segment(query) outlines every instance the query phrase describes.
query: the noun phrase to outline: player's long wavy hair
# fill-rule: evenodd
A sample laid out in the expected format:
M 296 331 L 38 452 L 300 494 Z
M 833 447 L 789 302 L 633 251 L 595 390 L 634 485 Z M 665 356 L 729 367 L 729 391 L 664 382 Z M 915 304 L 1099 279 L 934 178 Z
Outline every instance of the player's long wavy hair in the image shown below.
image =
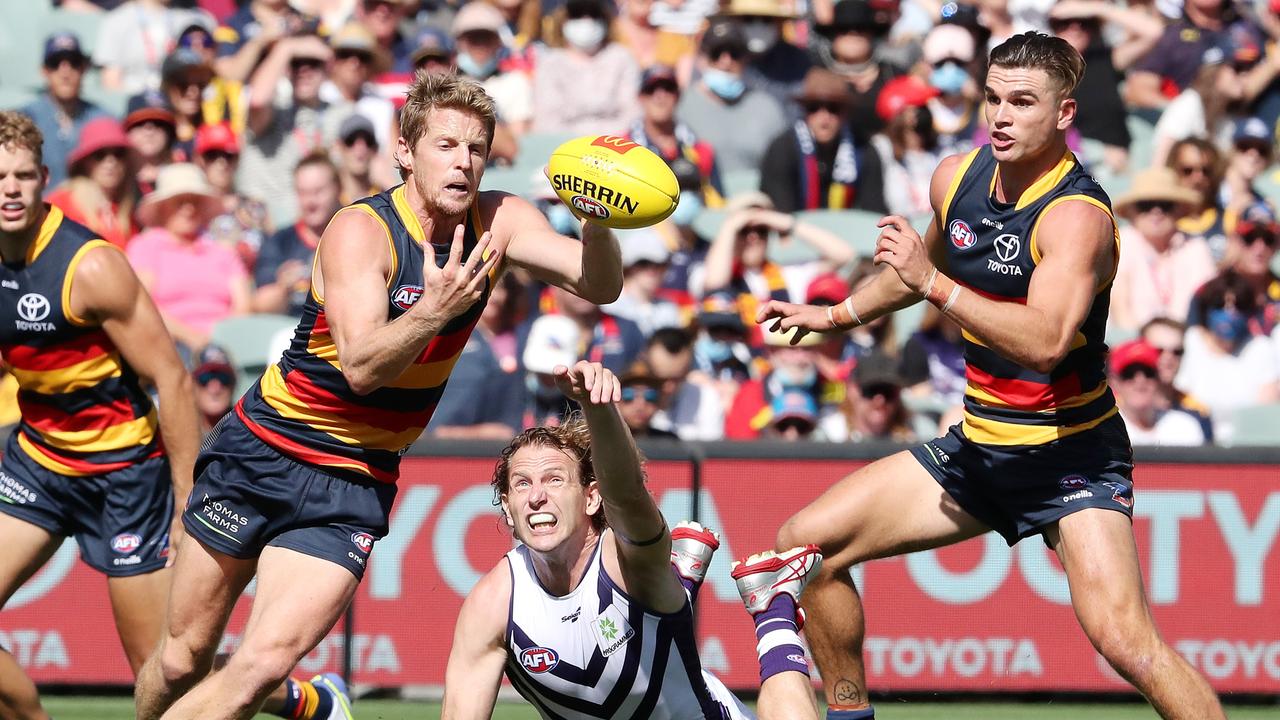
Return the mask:
M 30 150 L 34 155 L 37 165 L 43 165 L 42 151 L 43 139 L 42 133 L 31 118 L 21 112 L 13 111 L 2 111 L 0 115 L 0 147 L 13 147 Z

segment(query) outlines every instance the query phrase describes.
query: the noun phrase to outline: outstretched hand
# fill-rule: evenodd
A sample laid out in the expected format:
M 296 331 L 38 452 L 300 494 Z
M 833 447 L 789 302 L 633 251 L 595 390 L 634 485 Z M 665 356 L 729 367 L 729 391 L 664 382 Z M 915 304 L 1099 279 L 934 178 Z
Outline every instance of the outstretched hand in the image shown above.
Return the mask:
M 554 368 L 553 377 L 558 388 L 567 397 L 577 402 L 584 407 L 591 405 L 607 405 L 621 401 L 621 384 L 617 377 L 599 362 L 578 361 L 571 369 L 562 365 Z
M 875 264 L 887 264 L 894 268 L 905 286 L 917 293 L 923 293 L 931 273 L 935 269 L 923 240 L 907 219 L 896 215 L 890 215 L 881 219 L 877 226 L 883 229 L 877 241 L 874 257 Z
M 442 268 L 436 266 L 433 256 L 429 252 L 423 268 L 423 294 L 418 304 L 423 306 L 424 310 L 444 322 L 459 315 L 477 301 L 483 293 L 486 278 L 500 260 L 501 253 L 495 250 L 484 257 L 492 239 L 491 234 L 487 232 L 483 234 L 464 262 L 462 258 L 465 234 L 465 222 L 455 228 L 448 260 Z M 432 229 L 428 220 L 428 226 L 423 229 L 429 239 Z
M 769 300 L 758 309 L 756 319 L 757 324 L 765 324 L 768 331 L 786 333 L 796 329 L 790 340 L 791 345 L 797 345 L 803 337 L 811 332 L 826 332 L 834 329 L 828 316 L 826 307 L 791 303 L 774 300 Z

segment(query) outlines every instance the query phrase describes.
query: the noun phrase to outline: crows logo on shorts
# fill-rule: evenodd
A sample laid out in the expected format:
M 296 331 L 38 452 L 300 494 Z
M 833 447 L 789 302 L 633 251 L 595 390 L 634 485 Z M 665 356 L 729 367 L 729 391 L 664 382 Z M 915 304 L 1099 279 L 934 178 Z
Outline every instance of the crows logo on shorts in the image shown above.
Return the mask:
M 1105 482 L 1102 483 L 1113 490 L 1112 500 L 1116 502 L 1127 509 L 1131 509 L 1133 505 L 1132 488 L 1116 482 Z

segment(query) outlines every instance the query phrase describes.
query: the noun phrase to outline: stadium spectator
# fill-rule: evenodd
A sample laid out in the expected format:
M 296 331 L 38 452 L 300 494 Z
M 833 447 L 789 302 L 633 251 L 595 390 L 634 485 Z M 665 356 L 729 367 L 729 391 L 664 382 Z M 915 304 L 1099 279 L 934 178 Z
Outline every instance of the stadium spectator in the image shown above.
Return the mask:
M 516 350 L 516 328 L 526 315 L 527 299 L 524 286 L 515 272 L 507 272 L 493 287 L 488 301 L 452 372 L 447 388 L 432 417 L 431 430 L 438 437 L 508 439 L 523 428 L 523 414 L 528 403 L 528 393 Z
M 385 50 L 378 45 L 373 35 L 359 23 L 350 22 L 328 37 L 333 56 L 328 73 L 328 81 L 321 85 L 320 98 L 327 106 L 324 118 L 323 135 L 326 143 L 337 138 L 341 122 L 353 113 L 363 115 L 371 121 L 380 147 L 385 149 L 386 165 L 392 164 L 389 148 L 393 145 L 399 130 L 394 107 L 391 101 L 374 93 L 370 80 L 385 70 L 389 64 Z
M 772 397 L 769 410 L 769 418 L 760 435 L 761 438 L 776 439 L 788 441 L 827 439 L 822 433 L 815 433 L 819 425 L 818 405 L 812 394 L 802 389 L 786 388 Z
M 619 0 L 619 13 L 614 22 L 614 32 L 617 42 L 629 51 L 640 68 L 644 70 L 657 66 L 672 66 L 680 60 L 679 52 L 672 56 L 671 43 L 663 42 L 665 34 L 652 23 L 651 18 L 654 0 Z M 659 53 L 665 50 L 664 57 L 659 61 Z M 692 50 L 692 45 L 689 41 L 686 50 Z
M 395 183 L 391 178 L 374 179 L 374 162 L 379 156 L 379 147 L 375 129 L 367 117 L 358 113 L 347 116 L 338 129 L 338 142 L 335 147 L 340 185 L 340 203 L 349 204 L 367 196 L 375 194 Z
M 708 377 L 720 391 L 723 407 L 729 407 L 741 383 L 752 377 L 754 368 L 754 356 L 747 343 L 748 337 L 747 325 L 743 321 L 736 295 L 727 289 L 710 293 L 701 303 L 697 317 L 698 332 L 694 346 L 694 371 Z
M 1224 207 L 1224 225 L 1229 229 L 1233 227 L 1237 219 L 1244 215 L 1249 208 L 1259 205 L 1271 208 L 1271 202 L 1256 188 L 1256 181 L 1271 164 L 1275 139 L 1274 128 L 1269 127 L 1260 119 L 1255 117 L 1236 121 L 1233 132 L 1231 150 L 1227 157 L 1218 199 Z
M 145 193 L 152 190 L 160 169 L 174 161 L 173 150 L 176 122 L 173 112 L 162 95 L 157 91 L 149 91 L 129 99 L 123 124 L 131 147 L 130 165 L 134 172 L 139 191 Z
M 1177 229 L 1177 221 L 1186 215 L 1199 199 L 1194 191 L 1178 185 L 1174 172 L 1162 166 L 1145 170 L 1137 174 L 1129 190 L 1114 201 L 1115 213 L 1129 222 L 1120 229 L 1122 251 L 1112 289 L 1110 325 L 1130 337 L 1154 317 L 1167 317 L 1180 321 L 1185 320 L 1188 306 L 1195 292 L 1216 273 L 1207 243 L 1201 237 L 1189 237 Z
M 132 240 L 128 249 L 128 257 L 143 285 L 152 296 L 171 335 L 189 350 L 195 352 L 207 345 L 213 325 L 228 317 L 247 313 L 250 308 L 250 281 L 241 261 L 234 251 L 210 241 L 201 234 L 207 223 L 221 212 L 221 202 L 197 166 L 187 163 L 175 163 L 162 168 L 153 191 L 144 196 L 138 207 L 137 216 L 146 229 Z
M 865 145 L 873 135 L 884 128 L 886 121 L 876 108 L 882 89 L 897 73 L 892 67 L 874 57 L 877 45 L 883 42 L 890 29 L 883 14 L 873 9 L 870 0 L 841 0 L 834 5 L 832 23 L 818 27 L 818 33 L 811 38 L 810 49 L 822 60 L 822 64 L 845 80 L 849 86 L 850 100 L 848 110 L 848 120 L 856 142 Z
M 415 42 L 416 48 L 411 57 L 414 71 L 425 71 L 431 73 L 449 73 L 455 71 L 455 51 L 452 41 L 443 31 L 433 27 L 426 27 L 421 29 Z
M 207 235 L 210 240 L 235 250 L 247 269 L 252 269 L 262 245 L 270 231 L 266 208 L 261 202 L 248 198 L 237 191 L 235 181 L 240 155 L 239 143 L 229 122 L 202 125 L 196 135 L 194 144 L 195 164 L 203 170 L 210 185 L 222 201 L 222 213 L 209 222 Z
M 44 163 L 49 169 L 48 188 L 57 188 L 68 176 L 68 157 L 79 143 L 81 133 L 86 124 L 95 119 L 106 115 L 105 111 L 81 97 L 83 79 L 90 59 L 83 53 L 77 35 L 67 32 L 58 32 L 46 38 L 41 72 L 46 84 L 46 90 L 21 110 L 32 119 L 44 137 L 43 154 Z
M 900 366 L 905 393 L 939 416 L 961 405 L 967 384 L 961 328 L 953 321 L 931 306 L 926 309 L 918 330 L 911 335 L 902 348 Z
M 576 134 L 617 132 L 629 126 L 640 113 L 635 91 L 641 70 L 627 49 L 609 38 L 610 10 L 603 0 L 568 0 L 555 17 L 560 21 L 559 41 L 539 53 L 533 73 L 534 99 L 532 130 L 541 133 L 569 133 Z
M 677 207 L 667 219 L 653 228 L 663 239 L 670 252 L 667 272 L 663 279 L 662 294 L 683 307 L 692 307 L 696 302 L 690 291 L 690 279 L 694 270 L 701 267 L 711 243 L 696 230 L 694 223 L 706 207 L 703 192 L 715 192 L 707 187 L 699 171 L 692 162 L 684 158 L 677 158 L 670 163 L 681 192 Z
M 1158 352 L 1157 371 L 1158 389 L 1162 408 L 1176 408 L 1194 417 L 1200 425 L 1207 443 L 1214 442 L 1213 426 L 1208 408 L 1201 402 L 1178 389 L 1174 383 L 1180 369 L 1185 350 L 1186 325 L 1166 318 L 1155 318 L 1142 328 L 1139 338 Z
M 612 371 L 621 372 L 637 357 L 644 347 L 645 337 L 637 324 L 627 319 L 610 315 L 591 302 L 558 288 L 553 288 L 550 293 L 555 309 L 575 322 L 584 341 L 584 350 L 579 359 L 585 359 L 591 362 L 599 362 Z
M 646 338 L 656 330 L 665 327 L 678 327 L 684 324 L 679 306 L 659 295 L 671 255 L 661 237 L 651 228 L 619 232 L 624 282 L 622 292 L 617 301 L 603 307 L 609 314 L 635 322 Z
M 661 392 L 659 408 L 652 421 L 653 426 L 673 433 L 684 440 L 693 441 L 719 440 L 723 437 L 724 423 L 724 405 L 715 387 L 703 376 L 693 373 L 693 336 L 686 330 L 668 327 L 657 330 L 648 340 L 642 358 L 659 384 Z
M 1049 12 L 1049 27 L 1053 34 L 1067 41 L 1084 57 L 1088 70 L 1073 95 L 1078 107 L 1074 124 L 1083 137 L 1104 143 L 1104 163 L 1113 173 L 1126 171 L 1131 137 L 1126 124 L 1117 120 L 1127 114 L 1119 89 L 1124 80 L 1124 71 L 1152 48 L 1164 32 L 1164 24 L 1147 13 L 1101 0 L 1066 0 L 1054 3 Z M 1104 29 L 1114 28 L 1124 34 L 1115 42 L 1104 33 Z
M 254 72 L 250 84 L 248 130 L 240 161 L 238 185 L 243 193 L 266 204 L 272 220 L 278 227 L 295 221 L 297 210 L 291 185 L 291 172 L 301 159 L 314 150 L 324 146 L 323 132 L 327 107 L 319 93 L 332 52 L 326 43 L 314 35 L 281 38 Z M 277 85 L 286 75 L 292 88 L 291 96 L 283 100 L 277 99 Z
M 541 0 L 490 0 L 503 14 L 505 25 L 504 29 L 500 34 L 507 49 L 508 59 L 514 68 L 528 72 L 531 68 L 531 52 L 535 44 L 543 42 L 544 16 L 544 7 Z M 477 0 L 483 2 L 489 0 Z
M 86 123 L 80 134 L 80 140 L 67 159 L 70 178 L 47 196 L 48 202 L 61 208 L 67 218 L 84 225 L 112 244 L 123 249 L 136 232 L 133 220 L 135 198 L 128 158 L 129 143 L 120 123 L 112 117 L 103 116 Z
M 178 48 L 164 59 L 161 71 L 161 90 L 169 107 L 173 110 L 175 122 L 175 159 L 184 162 L 194 162 L 194 146 L 196 131 L 204 124 L 203 103 L 206 90 L 214 75 L 212 67 L 204 62 L 201 56 L 194 51 L 186 48 Z
M 390 56 L 390 72 L 395 73 L 406 73 L 412 71 L 412 55 L 416 48 L 413 44 L 414 38 L 401 31 L 401 24 L 417 3 L 407 0 L 356 0 L 354 19 L 374 36 L 377 46 L 389 52 Z
M 766 357 L 770 369 L 762 378 L 746 380 L 741 386 L 725 416 L 725 438 L 732 440 L 750 440 L 759 438 L 772 420 L 776 399 L 785 392 L 797 391 L 807 393 L 817 409 L 825 383 L 818 370 L 815 347 L 821 342 L 821 337 L 815 333 L 804 335 L 796 345 L 790 344 L 790 333 L 779 333 L 766 330 L 764 334 Z
M 847 382 L 844 400 L 838 412 L 828 413 L 823 418 L 821 429 L 826 438 L 835 441 L 862 441 L 875 440 L 908 443 L 916 440 L 909 412 L 903 403 L 901 395 L 904 383 L 895 359 L 879 352 L 859 359 Z
M 238 138 L 244 132 L 247 112 L 243 81 L 220 77 L 216 72 L 218 65 L 218 44 L 210 27 L 202 23 L 192 23 L 177 35 L 175 50 L 186 49 L 196 53 L 202 64 L 212 69 L 213 73 L 202 98 L 202 115 L 205 124 L 228 122 Z
M 1198 70 L 1189 85 L 1171 102 L 1166 105 L 1154 129 L 1152 164 L 1157 165 L 1165 164 L 1168 153 L 1175 141 L 1191 137 L 1206 138 L 1222 149 L 1229 146 L 1232 135 L 1232 125 L 1229 114 L 1243 97 L 1244 86 L 1239 74 L 1227 58 L 1221 47 L 1213 46 L 1205 51 Z
M 1202 138 L 1188 138 L 1174 143 L 1165 164 L 1176 173 L 1178 184 L 1194 191 L 1197 195 L 1198 201 L 1188 214 L 1178 221 L 1178 230 L 1190 236 L 1198 236 L 1204 238 L 1216 263 L 1221 263 L 1226 253 L 1226 240 L 1223 209 L 1218 198 L 1221 175 L 1220 153 L 1212 143 Z
M 171 49 L 178 33 L 193 23 L 212 24 L 211 18 L 202 11 L 171 6 L 170 0 L 128 0 L 104 16 L 98 28 L 98 34 L 93 53 L 93 64 L 99 67 L 101 84 L 106 89 L 131 96 L 160 86 L 160 71 L 162 62 Z
M 896 358 L 899 354 L 899 349 L 895 325 L 887 315 L 859 325 L 847 333 L 849 338 L 851 355 L 855 358 L 861 358 L 871 354 L 880 353 Z M 881 270 L 869 259 L 862 259 L 854 268 L 850 275 L 849 284 L 855 292 L 871 283 Z
M 883 175 L 879 157 L 875 152 L 858 152 L 845 115 L 849 96 L 847 82 L 824 68 L 812 68 L 806 76 L 802 89 L 794 98 L 802 109 L 803 118 L 774 138 L 766 151 L 760 167 L 760 187 L 771 199 L 776 209 L 782 212 L 822 209 L 857 209 L 880 213 L 888 212 L 884 200 Z
M 568 400 L 556 390 L 552 373 L 557 366 L 571 367 L 582 357 L 579 351 L 583 338 L 579 326 L 571 318 L 561 315 L 543 315 L 534 319 L 529 327 L 521 355 L 528 402 L 524 412 L 523 427 L 531 427 L 540 425 L 559 426 L 574 409 Z
M 1280 239 L 1280 225 L 1267 207 L 1254 206 L 1236 224 L 1228 242 L 1228 258 L 1227 271 L 1243 280 L 1252 289 L 1255 300 L 1256 310 L 1249 319 L 1250 332 L 1255 335 L 1270 335 L 1280 323 L 1280 278 L 1271 269 Z M 1188 324 L 1199 324 L 1206 314 L 1199 298 L 1192 299 L 1187 318 Z
M 936 26 L 925 38 L 922 47 L 922 59 L 929 69 L 928 83 L 938 91 L 939 95 L 929 100 L 928 106 L 938 135 L 939 151 L 942 156 L 969 152 L 975 145 L 975 138 L 982 121 L 978 106 L 979 88 L 970 70 L 975 58 L 975 43 L 972 33 L 955 23 Z
M 1205 432 L 1197 418 L 1176 408 L 1165 407 L 1161 397 L 1158 368 L 1161 352 L 1141 340 L 1134 340 L 1117 346 L 1111 350 L 1109 358 L 1110 384 L 1114 391 L 1119 411 L 1126 424 L 1131 443 L 1136 446 L 1198 446 L 1206 443 Z
M 767 92 L 786 108 L 790 107 L 790 101 L 800 89 L 813 63 L 810 54 L 783 38 L 784 24 L 797 17 L 790 2 L 782 0 L 729 0 L 723 5 L 722 15 L 740 24 L 749 54 L 744 78 L 749 86 Z
M 707 20 L 712 18 L 720 9 L 720 2 L 716 0 L 654 0 L 650 14 L 651 23 L 659 30 L 663 52 L 659 63 L 676 66 L 682 87 L 687 87 L 693 70 L 689 62 L 697 53 L 698 38 L 705 28 Z
M 937 135 L 927 103 L 938 91 L 913 74 L 891 79 L 882 89 L 876 104 L 877 111 L 885 123 L 884 130 L 872 136 L 869 143 L 878 156 L 883 172 L 884 201 L 889 213 L 910 217 L 918 217 L 930 213 L 929 192 L 932 175 L 940 160 Z
M 635 438 L 674 439 L 678 437 L 672 432 L 654 427 L 652 421 L 659 408 L 659 402 L 662 396 L 661 387 L 662 383 L 643 360 L 637 360 L 619 378 L 621 397 L 618 407 L 621 416 Z
M 199 415 L 199 427 L 201 439 L 207 436 L 213 428 L 232 408 L 236 399 L 236 373 L 228 354 L 220 345 L 209 344 L 194 355 L 191 374 L 194 382 L 196 405 Z
M 787 119 L 782 105 L 768 93 L 748 87 L 743 76 L 748 51 L 746 38 L 737 23 L 724 19 L 715 19 L 702 36 L 697 65 L 701 77 L 681 96 L 676 113 L 678 118 L 689 126 L 695 135 L 715 148 L 721 172 L 758 170 L 768 144 L 787 126 Z M 742 128 L 751 128 L 751 132 L 743 132 Z
M 817 346 L 817 360 L 820 374 L 829 382 L 823 389 L 823 402 L 837 402 L 842 394 L 838 386 L 844 380 L 853 366 L 849 337 L 842 333 L 822 335 L 822 340 Z M 850 293 L 850 288 L 846 281 L 836 272 L 829 272 L 818 275 L 809 283 L 804 296 L 804 302 L 811 305 L 832 306 L 841 304 Z
M 698 138 L 687 124 L 676 119 L 676 108 L 681 96 L 681 90 L 674 71 L 670 67 L 659 66 L 646 69 L 640 78 L 639 97 L 641 115 L 627 133 L 627 137 L 657 154 L 672 165 L 674 172 L 676 160 L 682 159 L 692 164 L 698 174 L 698 201 L 705 206 L 714 208 L 722 206 L 724 192 L 714 148 L 708 143 Z
M 285 314 L 300 317 L 310 286 L 312 266 L 321 235 L 336 211 L 340 208 L 338 171 L 326 154 L 321 151 L 305 156 L 295 169 L 293 180 L 299 211 L 298 221 L 275 232 L 261 247 L 254 270 L 254 280 L 257 286 L 253 299 L 253 307 L 256 312 Z
M 1188 330 L 1185 340 L 1185 355 L 1175 383 L 1179 389 L 1205 403 L 1211 413 L 1216 442 L 1229 442 L 1235 430 L 1234 413 L 1241 408 L 1280 400 L 1280 367 L 1272 338 L 1251 334 L 1249 320 L 1259 311 L 1256 294 L 1247 281 L 1234 272 L 1228 271 L 1201 287 L 1195 298 L 1204 312 L 1197 325 Z
M 464 4 L 455 17 L 451 31 L 456 48 L 455 61 L 458 73 L 480 82 L 496 103 L 499 117 L 516 139 L 525 134 L 532 125 L 534 113 L 533 86 L 527 73 L 503 68 L 501 62 L 504 44 L 500 34 L 506 29 L 504 17 L 496 7 L 482 0 Z
M 228 81 L 247 84 L 254 70 L 273 48 L 276 41 L 289 37 L 314 33 L 319 25 L 318 19 L 305 17 L 291 6 L 288 0 L 250 0 L 215 29 L 218 59 L 214 65 L 218 76 Z

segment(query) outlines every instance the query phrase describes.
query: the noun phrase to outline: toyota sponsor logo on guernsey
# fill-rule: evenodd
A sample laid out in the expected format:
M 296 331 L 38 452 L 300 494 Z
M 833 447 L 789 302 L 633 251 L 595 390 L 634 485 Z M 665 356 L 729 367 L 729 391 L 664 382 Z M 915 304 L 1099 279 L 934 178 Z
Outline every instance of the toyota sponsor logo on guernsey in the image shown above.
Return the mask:
M 535 646 L 522 651 L 520 655 L 521 666 L 529 673 L 538 674 L 549 672 L 557 666 L 559 662 L 558 654 L 553 649 Z
M 29 331 L 55 331 L 54 323 L 45 321 L 51 311 L 51 302 L 44 296 L 37 293 L 27 293 L 19 297 L 16 304 L 16 311 L 19 319 L 15 320 L 15 326 L 18 330 Z
M 959 249 L 967 249 L 973 247 L 976 242 L 976 236 L 972 229 L 965 221 L 957 219 L 952 221 L 949 227 L 949 234 L 952 244 Z
M 416 303 L 423 293 L 423 287 L 419 285 L 402 285 L 397 287 L 392 296 L 392 303 L 398 308 L 402 310 L 408 310 Z
M 603 203 L 583 195 L 574 195 L 571 200 L 574 207 L 581 213 L 588 216 L 601 219 L 606 219 L 610 217 L 611 213 Z
M 993 246 L 998 260 L 988 258 L 987 262 L 989 271 L 1005 275 L 1022 276 L 1023 272 L 1021 267 L 1012 263 L 1019 257 L 1021 249 L 1021 242 L 1019 236 L 1012 234 L 1003 234 L 994 239 Z
M 119 554 L 128 554 L 137 550 L 142 545 L 142 539 L 139 535 L 130 533 L 123 533 L 114 537 L 111 542 L 111 546 L 114 551 Z
M 354 532 L 351 537 L 352 542 L 364 553 L 368 555 L 376 539 L 373 536 L 364 532 Z

